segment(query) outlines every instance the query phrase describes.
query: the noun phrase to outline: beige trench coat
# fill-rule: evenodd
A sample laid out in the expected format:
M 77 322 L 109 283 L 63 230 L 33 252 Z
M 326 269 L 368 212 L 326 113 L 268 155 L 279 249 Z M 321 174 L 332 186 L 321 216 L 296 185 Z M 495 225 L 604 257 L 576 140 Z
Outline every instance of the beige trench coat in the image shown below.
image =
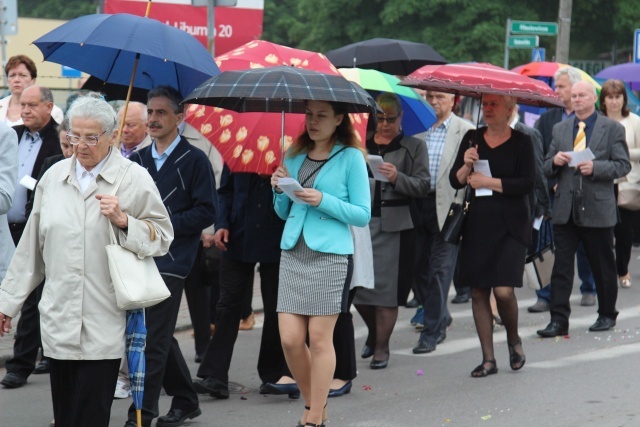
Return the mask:
M 124 354 L 125 336 L 125 312 L 118 310 L 108 268 L 105 246 L 110 243 L 108 228 L 111 224 L 100 212 L 99 202 L 94 195 L 111 193 L 116 182 L 130 161 L 122 157 L 119 150 L 112 149 L 108 159 L 95 181 L 81 194 L 75 172 L 75 156 L 57 163 L 43 176 L 38 185 L 33 209 L 6 276 L 0 287 L 0 312 L 12 317 L 17 315 L 30 292 L 46 277 L 43 293 L 39 306 L 41 318 L 41 331 L 44 354 L 55 359 L 82 360 L 119 359 Z M 118 191 L 120 209 L 128 215 L 128 233 L 114 227 L 120 244 L 141 257 L 165 255 L 173 239 L 173 229 L 157 188 L 146 170 L 136 164 L 130 164 Z M 149 228 L 142 220 L 150 221 L 156 229 L 156 240 L 151 242 Z

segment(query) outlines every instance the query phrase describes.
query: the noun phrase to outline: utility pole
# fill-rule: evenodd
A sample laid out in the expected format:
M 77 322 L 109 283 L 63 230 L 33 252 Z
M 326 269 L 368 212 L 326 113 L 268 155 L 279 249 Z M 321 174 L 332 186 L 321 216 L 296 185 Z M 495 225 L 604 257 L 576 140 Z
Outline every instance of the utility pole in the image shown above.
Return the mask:
M 558 16 L 558 33 L 556 47 L 556 56 L 555 61 L 562 63 L 569 63 L 570 34 L 572 9 L 572 0 L 560 0 Z

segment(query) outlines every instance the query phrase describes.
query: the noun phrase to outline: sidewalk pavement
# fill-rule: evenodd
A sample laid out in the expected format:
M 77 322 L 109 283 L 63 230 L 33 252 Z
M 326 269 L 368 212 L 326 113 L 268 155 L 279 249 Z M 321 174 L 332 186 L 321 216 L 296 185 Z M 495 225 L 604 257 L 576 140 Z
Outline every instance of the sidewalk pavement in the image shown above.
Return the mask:
M 13 355 L 14 333 L 17 327 L 19 316 L 12 320 L 13 327 L 12 332 L 0 338 L 0 369 L 4 368 L 6 361 Z M 179 312 L 176 324 L 176 332 L 191 329 L 192 327 L 187 304 L 186 298 L 183 293 Z M 252 306 L 254 312 L 262 312 L 263 308 L 260 285 L 259 275 L 256 273 L 254 280 L 254 286 Z

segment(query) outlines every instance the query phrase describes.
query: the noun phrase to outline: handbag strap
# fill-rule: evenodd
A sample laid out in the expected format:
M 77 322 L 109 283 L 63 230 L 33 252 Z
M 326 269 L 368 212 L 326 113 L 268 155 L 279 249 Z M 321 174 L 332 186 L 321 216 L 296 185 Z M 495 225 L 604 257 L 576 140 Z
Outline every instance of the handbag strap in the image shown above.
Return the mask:
M 125 167 L 124 169 L 118 178 L 117 179 L 114 188 L 110 194 L 115 196 L 120 186 L 129 167 L 131 166 L 132 162 L 129 162 Z M 113 226 L 109 220 L 108 221 L 108 226 L 110 234 L 110 240 L 111 244 L 117 244 L 117 240 L 115 234 L 113 230 Z
M 344 147 L 338 151 L 325 160 L 322 164 L 315 168 L 300 185 L 303 187 L 309 180 L 312 177 L 326 164 L 333 158 L 341 152 L 345 150 L 348 147 Z

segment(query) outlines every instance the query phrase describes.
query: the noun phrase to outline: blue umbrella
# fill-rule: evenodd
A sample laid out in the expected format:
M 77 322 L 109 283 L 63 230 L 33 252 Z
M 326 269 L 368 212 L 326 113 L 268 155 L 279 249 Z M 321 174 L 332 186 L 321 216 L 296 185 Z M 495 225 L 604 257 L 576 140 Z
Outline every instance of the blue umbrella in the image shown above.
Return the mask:
M 127 310 L 126 337 L 126 353 L 128 365 L 131 393 L 137 416 L 137 426 L 142 427 L 141 413 L 142 403 L 144 393 L 145 365 L 145 348 L 147 329 L 146 331 L 144 309 Z
M 211 55 L 199 41 L 182 30 L 162 23 L 154 19 L 124 14 L 98 14 L 83 16 L 70 21 L 51 31 L 33 42 L 42 52 L 45 60 L 65 65 L 92 75 L 107 83 L 130 86 L 133 72 L 133 87 L 147 89 L 162 85 L 168 85 L 177 89 L 185 96 L 207 79 L 221 73 Z

